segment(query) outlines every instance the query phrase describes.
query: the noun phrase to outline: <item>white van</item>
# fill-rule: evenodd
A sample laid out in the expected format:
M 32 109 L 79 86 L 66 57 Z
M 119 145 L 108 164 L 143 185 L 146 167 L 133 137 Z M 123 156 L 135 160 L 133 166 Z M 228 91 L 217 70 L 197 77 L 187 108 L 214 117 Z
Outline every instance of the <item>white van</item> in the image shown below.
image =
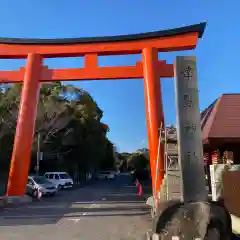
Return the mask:
M 73 186 L 73 182 L 72 178 L 67 174 L 69 173 L 63 172 L 46 172 L 44 175 L 46 179 L 47 179 L 56 185 L 58 189 L 69 188 L 71 188 Z
M 116 175 L 115 172 L 111 171 L 101 171 L 98 176 L 99 181 L 101 179 L 114 179 Z

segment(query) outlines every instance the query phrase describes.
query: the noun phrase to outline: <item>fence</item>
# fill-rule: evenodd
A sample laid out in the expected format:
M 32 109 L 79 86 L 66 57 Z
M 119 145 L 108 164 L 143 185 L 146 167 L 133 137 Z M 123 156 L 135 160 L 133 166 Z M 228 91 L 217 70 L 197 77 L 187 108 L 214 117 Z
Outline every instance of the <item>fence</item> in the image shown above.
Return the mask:
M 230 213 L 238 217 L 240 217 L 240 171 L 228 171 L 223 174 L 223 197 L 225 205 Z

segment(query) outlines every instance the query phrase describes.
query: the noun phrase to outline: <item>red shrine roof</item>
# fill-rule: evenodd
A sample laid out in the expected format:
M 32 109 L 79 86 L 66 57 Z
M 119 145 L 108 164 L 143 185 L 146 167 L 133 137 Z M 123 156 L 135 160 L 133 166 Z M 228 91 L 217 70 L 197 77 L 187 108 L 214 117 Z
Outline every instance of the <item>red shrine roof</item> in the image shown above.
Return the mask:
M 203 143 L 208 144 L 210 139 L 224 139 L 235 140 L 240 139 L 240 94 L 223 94 L 217 99 L 201 113 L 201 124 L 203 136 Z

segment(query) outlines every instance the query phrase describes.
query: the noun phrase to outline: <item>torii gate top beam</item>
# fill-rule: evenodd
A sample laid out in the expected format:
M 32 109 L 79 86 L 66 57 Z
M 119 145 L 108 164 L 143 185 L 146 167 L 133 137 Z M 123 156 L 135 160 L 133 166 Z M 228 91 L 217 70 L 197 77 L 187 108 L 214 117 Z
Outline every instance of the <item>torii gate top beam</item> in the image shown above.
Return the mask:
M 158 52 L 177 51 L 182 50 L 195 49 L 199 37 L 201 38 L 205 27 L 205 23 L 201 24 L 164 31 L 133 35 L 111 37 L 91 38 L 69 39 L 24 39 L 0 38 L 0 58 L 7 59 L 16 59 L 27 58 L 26 68 L 22 68 L 16 71 L 0 71 L 0 83 L 19 82 L 24 82 L 22 92 L 18 121 L 17 125 L 10 170 L 7 194 L 11 196 L 19 196 L 23 195 L 26 187 L 28 172 L 30 161 L 31 149 L 38 103 L 40 83 L 44 82 L 78 80 L 126 79 L 144 78 L 144 85 L 149 142 L 151 168 L 151 172 L 153 181 L 153 187 L 159 192 L 163 177 L 164 163 L 164 147 L 160 147 L 160 159 L 158 167 L 155 162 L 158 156 L 159 124 L 160 122 L 164 123 L 161 93 L 160 77 L 174 77 L 173 64 L 166 64 L 166 61 L 158 61 Z M 135 66 L 107 67 L 98 67 L 98 56 L 109 55 L 134 54 L 142 53 L 142 62 L 137 62 Z M 42 65 L 44 58 L 71 57 L 77 57 L 84 56 L 84 67 L 73 69 L 50 69 Z
M 4 38 L 0 38 L 0 59 L 17 59 L 26 58 L 29 53 L 37 53 L 46 58 L 65 57 L 74 57 L 83 56 L 87 54 L 94 53 L 99 56 L 108 55 L 135 54 L 141 53 L 143 48 L 150 47 L 157 48 L 159 52 L 178 51 L 195 49 L 198 39 L 202 37 L 206 23 L 200 23 L 200 24 L 184 27 L 160 31 L 138 34 L 117 36 L 101 37 L 80 38 L 58 39 L 36 39 Z

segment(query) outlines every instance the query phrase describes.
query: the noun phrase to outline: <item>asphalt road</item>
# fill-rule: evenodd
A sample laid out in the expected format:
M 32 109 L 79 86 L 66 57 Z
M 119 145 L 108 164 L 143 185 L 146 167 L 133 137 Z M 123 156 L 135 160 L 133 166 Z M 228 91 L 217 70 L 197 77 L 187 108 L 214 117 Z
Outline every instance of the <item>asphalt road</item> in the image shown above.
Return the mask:
M 137 240 L 145 239 L 145 234 L 151 226 L 151 222 L 149 218 L 149 210 L 144 202 L 137 194 L 136 188 L 128 176 L 120 176 L 113 180 L 100 181 L 89 186 L 73 190 L 63 190 L 58 196 L 52 197 L 44 198 L 39 202 L 34 202 L 30 204 L 13 209 L 6 209 L 0 213 L 0 240 L 24 240 L 28 239 L 41 240 L 96 240 Z

